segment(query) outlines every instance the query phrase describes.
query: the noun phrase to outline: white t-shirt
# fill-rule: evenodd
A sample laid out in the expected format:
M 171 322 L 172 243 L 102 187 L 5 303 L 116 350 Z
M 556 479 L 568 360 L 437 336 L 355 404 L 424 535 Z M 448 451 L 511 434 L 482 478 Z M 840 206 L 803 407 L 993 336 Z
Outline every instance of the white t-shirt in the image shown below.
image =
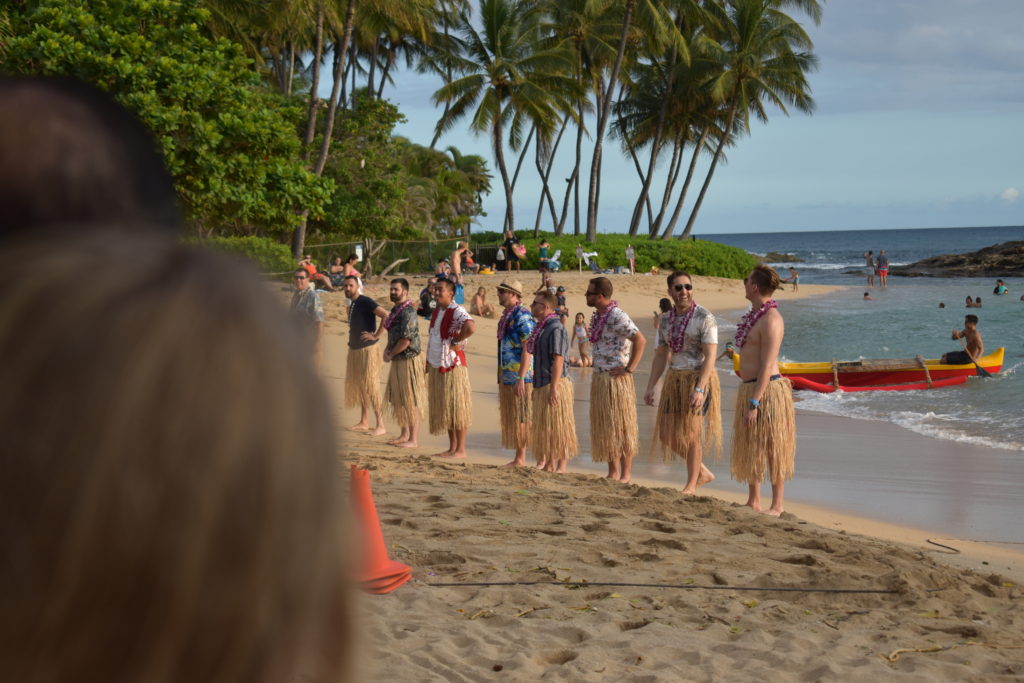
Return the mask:
M 449 368 L 455 365 L 456 355 L 449 340 L 442 340 L 440 333 L 443 320 L 448 309 L 454 309 L 452 323 L 453 329 L 458 330 L 467 321 L 473 319 L 464 308 L 453 301 L 447 309 L 438 312 L 434 321 L 429 328 L 427 355 L 427 362 L 434 368 Z
M 702 344 L 718 344 L 717 323 L 713 314 L 702 306 L 697 305 L 684 333 L 684 340 L 683 347 L 678 353 L 672 353 L 670 369 L 689 370 L 701 368 L 705 359 Z M 673 332 L 670 325 L 670 312 L 662 313 L 657 344 L 658 347 L 669 345 L 669 339 Z M 681 325 L 683 316 L 677 316 L 676 324 Z

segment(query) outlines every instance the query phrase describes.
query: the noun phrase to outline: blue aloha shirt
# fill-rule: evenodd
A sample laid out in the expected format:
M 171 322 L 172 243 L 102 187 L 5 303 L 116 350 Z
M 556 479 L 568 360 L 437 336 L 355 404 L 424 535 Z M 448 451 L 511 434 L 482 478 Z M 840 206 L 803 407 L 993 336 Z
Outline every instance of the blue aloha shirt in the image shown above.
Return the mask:
M 518 378 L 523 350 L 527 340 L 533 331 L 536 323 L 531 315 L 525 308 L 520 306 L 512 315 L 506 328 L 505 333 L 498 345 L 498 366 L 501 373 L 501 380 L 504 385 L 515 384 Z M 533 379 L 532 366 L 525 375 L 525 382 L 532 383 Z

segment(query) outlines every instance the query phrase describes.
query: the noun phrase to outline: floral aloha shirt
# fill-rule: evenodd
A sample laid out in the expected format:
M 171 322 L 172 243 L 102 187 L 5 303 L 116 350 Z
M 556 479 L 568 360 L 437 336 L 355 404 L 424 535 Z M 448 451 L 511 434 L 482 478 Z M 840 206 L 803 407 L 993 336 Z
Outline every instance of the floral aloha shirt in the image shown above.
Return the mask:
M 625 367 L 628 363 L 632 343 L 628 339 L 640 330 L 626 312 L 616 306 L 609 315 L 600 337 L 597 341 L 592 344 L 592 352 L 593 366 L 598 370 L 607 371 L 617 367 Z
M 498 363 L 502 384 L 515 384 L 519 374 L 523 349 L 527 340 L 533 331 L 536 323 L 531 315 L 525 307 L 519 306 L 510 318 L 504 334 L 498 343 Z M 532 366 L 525 375 L 525 382 L 533 383 Z

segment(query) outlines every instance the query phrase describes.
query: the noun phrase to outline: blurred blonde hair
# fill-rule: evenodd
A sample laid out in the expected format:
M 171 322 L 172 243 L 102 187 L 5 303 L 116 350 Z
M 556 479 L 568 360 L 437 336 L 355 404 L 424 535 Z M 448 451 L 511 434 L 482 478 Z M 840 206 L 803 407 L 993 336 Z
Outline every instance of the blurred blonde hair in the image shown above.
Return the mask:
M 0 679 L 14 681 L 285 681 L 311 669 L 323 681 L 344 679 L 349 635 L 343 574 L 342 498 L 332 423 L 326 396 L 282 306 L 272 300 L 254 273 L 225 257 L 149 237 L 107 233 L 66 237 L 60 244 L 26 240 L 0 249 L 0 430 L 6 443 L 0 457 L 0 601 Z M 70 278 L 56 291 L 53 276 Z

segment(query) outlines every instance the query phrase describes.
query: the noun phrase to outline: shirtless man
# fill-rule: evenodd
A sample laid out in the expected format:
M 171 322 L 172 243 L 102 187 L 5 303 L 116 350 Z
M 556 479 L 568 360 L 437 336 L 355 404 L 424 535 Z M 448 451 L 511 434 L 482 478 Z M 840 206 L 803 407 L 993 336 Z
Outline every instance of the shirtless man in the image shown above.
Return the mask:
M 761 512 L 760 484 L 763 479 L 769 479 L 772 489 L 772 503 L 766 514 L 779 517 L 783 511 L 784 482 L 793 476 L 796 444 L 795 419 L 790 382 L 779 374 L 778 357 L 784 335 L 784 322 L 771 295 L 781 286 L 777 272 L 767 266 L 758 264 L 744 281 L 745 297 L 752 303 L 752 309 L 742 319 L 736 332 L 736 348 L 741 353 L 739 373 L 742 383 L 737 394 L 731 469 L 734 480 L 748 482 L 749 493 L 746 505 Z
M 955 340 L 961 339 L 965 341 L 966 351 L 961 350 L 945 353 L 941 359 L 941 364 L 962 365 L 976 361 L 984 355 L 984 346 L 981 334 L 977 329 L 978 317 L 969 313 L 965 318 L 965 326 L 963 331 L 954 329 L 951 338 Z

